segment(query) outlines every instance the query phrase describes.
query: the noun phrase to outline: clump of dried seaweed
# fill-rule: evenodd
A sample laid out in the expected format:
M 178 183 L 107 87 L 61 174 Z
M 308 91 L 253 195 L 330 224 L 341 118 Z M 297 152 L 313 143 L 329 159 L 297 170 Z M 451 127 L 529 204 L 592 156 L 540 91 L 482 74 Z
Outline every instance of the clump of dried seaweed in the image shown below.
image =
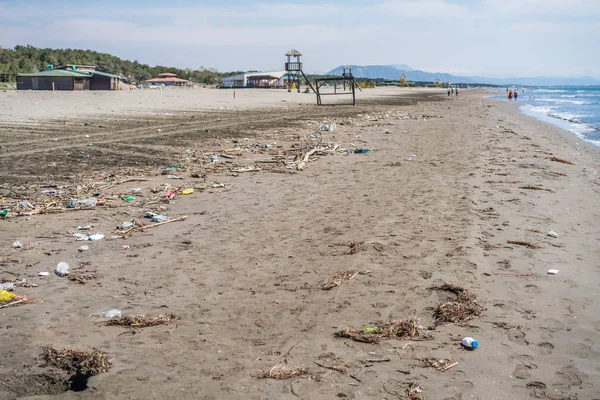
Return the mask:
M 423 358 L 418 358 L 416 359 L 422 363 L 422 367 L 427 368 L 434 368 L 441 372 L 444 372 L 458 364 L 458 362 L 454 362 L 454 363 L 447 359 L 439 359 L 432 357 L 427 357 Z
M 386 165 L 386 166 L 395 167 L 399 167 L 403 165 L 401 162 L 396 161 Z
M 407 399 L 410 400 L 425 400 L 425 398 L 422 394 L 423 390 L 423 388 L 420 384 L 414 383 L 409 383 L 405 390 L 407 395 Z
M 68 279 L 77 283 L 81 284 L 85 284 L 92 280 L 100 278 L 102 276 L 95 270 L 89 270 L 78 270 L 74 271 L 68 275 Z
M 111 361 L 107 358 L 106 354 L 101 350 L 94 348 L 89 351 L 67 349 L 59 350 L 50 346 L 42 347 L 42 352 L 41 356 L 46 365 L 56 367 L 66 371 L 72 374 L 81 374 L 89 377 L 109 370 L 112 365 Z
M 557 157 L 550 157 L 550 160 L 553 161 L 565 164 L 572 165 L 576 165 L 572 162 L 567 160 L 561 159 Z
M 443 302 L 436 307 L 434 311 L 434 317 L 437 325 L 447 323 L 464 323 L 479 316 L 483 315 L 484 307 L 478 301 L 475 294 L 459 286 L 446 283 L 433 289 L 452 293 L 456 296 L 456 300 L 448 301 Z
M 427 334 L 420 327 L 417 319 L 412 318 L 404 320 L 395 320 L 377 324 L 373 327 L 369 327 L 359 331 L 346 328 L 334 333 L 334 337 L 344 338 L 348 338 L 358 342 L 369 343 L 376 343 L 384 339 L 401 339 L 422 340 L 427 338 Z
M 150 243 L 145 242 L 143 243 L 138 244 L 131 246 L 134 248 L 138 249 L 150 247 L 153 245 Z
M 348 241 L 346 242 L 339 242 L 335 244 L 338 246 L 344 246 L 349 248 L 348 252 L 345 254 L 355 254 L 359 252 L 366 251 L 366 249 L 364 241 Z
M 106 324 L 108 326 L 120 326 L 136 328 L 147 327 L 152 326 L 163 325 L 167 324 L 171 321 L 179 318 L 179 316 L 175 314 L 171 313 L 166 314 L 153 317 L 141 315 L 137 316 L 127 316 L 119 318 L 113 318 L 107 321 Z
M 269 372 L 261 376 L 264 378 L 269 378 L 279 380 L 289 379 L 295 377 L 306 375 L 308 374 L 308 370 L 303 368 L 292 369 L 288 369 L 287 367 L 278 365 L 271 368 Z
M 508 240 L 507 243 L 517 245 L 524 246 L 533 249 L 538 249 L 542 247 L 541 245 L 535 243 L 523 241 L 512 240 Z
M 358 271 L 351 270 L 338 273 L 332 277 L 326 280 L 323 286 L 323 290 L 329 290 L 337 286 L 339 286 L 349 281 L 355 277 L 358 273 Z
M 552 190 L 550 189 L 544 188 L 540 186 L 529 185 L 519 186 L 520 189 L 533 190 L 547 191 L 552 192 Z

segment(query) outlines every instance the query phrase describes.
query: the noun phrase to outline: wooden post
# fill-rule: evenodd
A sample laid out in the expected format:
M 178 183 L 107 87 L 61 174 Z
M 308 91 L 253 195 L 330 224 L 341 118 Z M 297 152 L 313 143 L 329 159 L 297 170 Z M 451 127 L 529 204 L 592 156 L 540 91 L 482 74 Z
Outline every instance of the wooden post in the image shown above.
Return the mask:
M 52 82 L 52 90 L 55 91 L 55 84 L 56 83 Z
M 356 106 L 355 91 L 355 81 L 353 77 L 352 79 L 352 90 L 353 104 L 354 108 Z
M 233 99 L 237 98 L 236 97 L 236 93 L 234 89 L 233 94 Z

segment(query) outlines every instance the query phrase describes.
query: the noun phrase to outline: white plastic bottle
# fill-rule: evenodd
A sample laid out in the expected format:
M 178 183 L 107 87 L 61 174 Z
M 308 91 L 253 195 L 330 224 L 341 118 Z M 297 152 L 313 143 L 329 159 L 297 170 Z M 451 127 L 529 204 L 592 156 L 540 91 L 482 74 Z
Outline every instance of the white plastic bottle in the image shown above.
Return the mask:
M 475 349 L 479 347 L 478 341 L 471 337 L 466 337 L 462 339 L 461 344 L 466 348 L 471 349 Z
M 55 272 L 57 276 L 63 277 L 68 275 L 70 271 L 68 270 L 70 269 L 69 265 L 65 262 L 59 262 L 57 266 Z

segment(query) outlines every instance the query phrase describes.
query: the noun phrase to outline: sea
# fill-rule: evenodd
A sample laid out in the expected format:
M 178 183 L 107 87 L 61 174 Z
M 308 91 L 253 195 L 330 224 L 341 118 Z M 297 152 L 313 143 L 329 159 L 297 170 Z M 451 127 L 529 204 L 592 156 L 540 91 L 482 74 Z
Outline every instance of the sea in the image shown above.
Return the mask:
M 571 132 L 583 140 L 600 147 L 600 86 L 587 86 L 585 87 L 554 87 L 532 88 L 516 88 L 519 94 L 518 99 L 521 111 L 529 115 L 558 126 Z M 503 89 L 503 95 L 493 96 L 507 100 L 508 93 Z

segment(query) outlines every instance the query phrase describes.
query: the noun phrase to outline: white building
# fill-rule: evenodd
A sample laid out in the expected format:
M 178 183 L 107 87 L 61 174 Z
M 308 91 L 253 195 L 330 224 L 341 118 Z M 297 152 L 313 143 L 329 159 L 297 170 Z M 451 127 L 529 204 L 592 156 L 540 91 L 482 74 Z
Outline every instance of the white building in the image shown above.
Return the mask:
M 224 78 L 223 81 L 223 86 L 227 88 L 238 87 L 285 87 L 284 76 L 286 75 L 286 71 L 275 71 L 273 72 L 259 72 L 245 73 Z

